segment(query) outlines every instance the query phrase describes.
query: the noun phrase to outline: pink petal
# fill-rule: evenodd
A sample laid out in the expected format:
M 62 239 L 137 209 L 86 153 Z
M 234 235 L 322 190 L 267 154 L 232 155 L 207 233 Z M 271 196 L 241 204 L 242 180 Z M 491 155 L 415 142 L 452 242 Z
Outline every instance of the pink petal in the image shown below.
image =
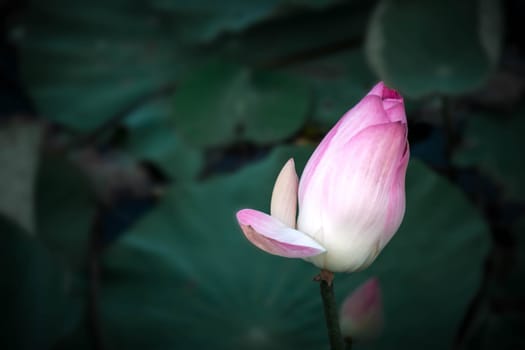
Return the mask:
M 366 233 L 371 227 L 377 227 L 374 231 L 383 233 L 380 248 L 384 246 L 397 229 L 404 214 L 404 183 L 406 164 L 408 162 L 406 137 L 407 129 L 406 125 L 399 122 L 368 127 L 355 137 L 328 162 L 336 167 L 338 171 L 328 171 L 325 176 L 324 187 L 317 191 L 322 191 L 323 216 L 329 215 L 331 219 L 326 219 L 327 225 L 357 225 Z M 399 170 L 403 163 L 405 169 Z
M 311 156 L 303 172 L 299 186 L 299 203 L 303 200 L 305 188 L 309 185 L 312 175 L 316 170 L 319 163 L 324 156 L 327 150 L 331 152 L 338 149 L 349 141 L 353 137 L 363 130 L 370 126 L 400 121 L 406 124 L 406 118 L 404 104 L 402 96 L 396 91 L 385 86 L 383 82 L 379 82 L 370 91 L 358 104 L 343 115 L 343 116 L 324 138 Z
M 378 278 L 374 277 L 369 279 L 352 292 L 345 300 L 342 307 L 342 314 L 358 318 L 363 316 L 371 309 L 378 306 L 382 303 L 379 283 Z
M 328 149 L 332 152 L 342 147 L 354 136 L 368 127 L 374 125 L 387 123 L 390 121 L 383 107 L 381 98 L 373 95 L 367 95 L 355 107 L 348 111 L 330 131 L 321 142 L 312 155 L 306 165 L 300 180 L 299 189 L 299 202 L 303 200 L 305 188 L 308 187 L 310 180 L 318 165 Z
M 371 126 L 362 131 L 354 137 L 342 148 L 333 152 L 327 152 L 318 166 L 299 203 L 298 229 L 311 235 L 321 242 L 327 251 L 326 255 L 310 258 L 317 266 L 321 265 L 333 271 L 355 271 L 366 267 L 372 262 L 397 230 L 404 215 L 404 169 L 401 165 L 408 161 L 407 154 L 406 125 L 398 122 Z
M 385 109 L 388 116 L 388 117 L 391 122 L 401 122 L 404 124 L 408 123 L 407 122 L 405 110 L 403 103 L 400 103 L 396 101 L 392 100 L 385 100 L 384 102 L 385 108 L 388 104 L 389 107 Z
M 330 147 L 334 147 L 338 148 L 344 145 L 353 137 L 363 130 L 370 126 L 387 123 L 390 121 L 383 105 L 383 100 L 379 97 L 372 95 L 367 95 L 354 107 L 345 114 L 337 125 L 338 130 L 330 142 Z
M 382 98 L 385 100 L 386 99 L 394 99 L 402 101 L 403 99 L 402 97 L 396 90 L 388 88 L 389 87 L 384 86 Z
M 308 186 L 312 176 L 330 144 L 332 139 L 336 133 L 341 122 L 341 119 L 328 133 L 323 139 L 314 151 L 310 157 L 302 173 L 299 185 L 298 194 L 299 202 L 301 202 L 304 195 L 304 191 Z
M 276 218 L 289 227 L 296 228 L 297 191 L 298 187 L 298 177 L 295 170 L 295 165 L 293 159 L 289 159 L 282 169 L 278 176 L 273 189 L 271 200 L 271 216 Z
M 300 210 L 301 230 L 310 234 L 320 232 L 321 228 L 322 214 L 320 210 L 320 204 L 323 197 L 325 178 L 330 173 L 340 173 L 342 164 L 353 162 L 352 157 L 342 154 L 343 157 L 335 162 L 328 161 L 334 153 L 339 153 L 358 134 L 371 126 L 389 123 L 391 118 L 401 118 L 400 112 L 404 115 L 404 108 L 402 100 L 392 100 L 390 107 L 396 109 L 391 112 L 392 117 L 385 110 L 382 95 L 385 90 L 390 94 L 389 89 L 385 87 L 383 83 L 379 83 L 353 108 L 347 112 L 325 137 L 309 159 L 300 180 L 298 195 Z M 317 192 L 314 198 L 304 199 L 310 187 L 314 187 L 313 192 Z
M 371 89 L 367 95 L 373 95 L 381 97 L 383 97 L 383 92 L 385 88 L 384 82 L 382 81 L 380 81 Z
M 406 124 L 406 118 L 403 99 L 401 95 L 395 90 L 386 87 L 382 81 L 374 86 L 368 95 L 373 95 L 377 96 L 381 98 L 383 102 L 383 107 L 387 113 L 388 117 L 391 122 L 401 121 Z
M 393 99 L 397 100 L 402 101 L 402 96 L 395 90 L 388 87 L 382 81 L 378 83 L 369 91 L 368 95 L 375 95 L 380 97 L 383 99 Z
M 370 338 L 379 334 L 383 327 L 384 323 L 383 309 L 381 293 L 378 278 L 371 278 L 361 285 L 351 294 L 346 298 L 341 309 L 340 322 L 343 335 L 355 338 Z
M 389 199 L 389 205 L 385 221 L 385 227 L 384 229 L 386 233 L 382 239 L 388 241 L 400 225 L 404 215 L 399 215 L 400 213 L 405 211 L 405 177 L 410 155 L 409 145 L 407 141 L 405 151 L 399 162 L 392 182 Z
M 268 253 L 280 256 L 294 258 L 302 258 L 314 256 L 322 253 L 326 250 L 308 235 L 287 226 L 277 219 L 258 211 L 250 209 L 244 209 L 237 212 L 237 220 L 246 238 L 254 245 Z

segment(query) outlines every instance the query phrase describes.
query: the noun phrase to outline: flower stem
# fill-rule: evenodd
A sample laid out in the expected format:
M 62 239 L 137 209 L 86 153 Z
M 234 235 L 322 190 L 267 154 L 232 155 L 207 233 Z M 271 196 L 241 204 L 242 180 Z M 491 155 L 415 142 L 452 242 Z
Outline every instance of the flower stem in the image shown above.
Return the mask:
M 345 348 L 343 339 L 341 333 L 339 322 L 337 305 L 335 299 L 333 285 L 333 273 L 325 270 L 322 270 L 320 274 L 315 279 L 320 282 L 320 290 L 323 303 L 326 323 L 327 327 L 331 350 L 344 350 Z

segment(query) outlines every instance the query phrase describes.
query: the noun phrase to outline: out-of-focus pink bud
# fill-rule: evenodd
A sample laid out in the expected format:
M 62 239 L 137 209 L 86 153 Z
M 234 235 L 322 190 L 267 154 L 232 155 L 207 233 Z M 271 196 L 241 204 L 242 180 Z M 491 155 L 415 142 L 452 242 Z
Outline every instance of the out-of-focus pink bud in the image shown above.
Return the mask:
M 382 330 L 384 325 L 383 307 L 380 287 L 377 278 L 371 278 L 361 285 L 352 293 L 347 297 L 343 303 L 340 314 L 340 323 L 341 331 L 344 337 L 350 337 L 354 339 L 369 339 L 378 336 Z
M 400 226 L 405 210 L 405 175 L 409 157 L 406 117 L 403 100 L 400 95 L 380 82 L 353 108 L 347 112 L 325 137 L 311 156 L 298 183 L 293 160 L 287 162 L 277 179 L 272 196 L 271 216 L 251 209 L 243 209 L 237 213 L 237 219 L 246 237 L 254 244 L 269 253 L 287 257 L 302 257 L 323 269 L 335 272 L 349 272 L 362 269 L 371 264 Z M 299 215 L 296 222 L 297 197 L 299 205 Z

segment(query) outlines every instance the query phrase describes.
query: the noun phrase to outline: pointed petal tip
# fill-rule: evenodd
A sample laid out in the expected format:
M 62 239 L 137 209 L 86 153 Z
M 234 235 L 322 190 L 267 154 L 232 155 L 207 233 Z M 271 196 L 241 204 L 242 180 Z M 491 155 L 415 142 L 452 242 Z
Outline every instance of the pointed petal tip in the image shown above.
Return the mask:
M 298 185 L 299 180 L 295 168 L 295 164 L 293 158 L 290 158 L 285 164 L 278 175 L 272 192 L 270 214 L 274 217 L 278 219 L 291 228 L 296 228 L 297 199 Z
M 367 95 L 375 95 L 380 97 L 382 96 L 382 92 L 385 86 L 383 81 L 379 81 L 368 93 Z
M 295 167 L 295 162 L 293 157 L 287 160 L 280 172 L 279 175 L 282 175 L 280 174 L 287 171 L 296 175 L 294 176 L 297 176 L 297 173 Z
M 403 100 L 402 96 L 401 95 L 397 90 L 389 88 L 390 87 L 384 86 L 383 91 L 382 98 L 384 99 L 388 99 Z
M 403 99 L 400 93 L 393 89 L 385 85 L 384 81 L 380 81 L 372 88 L 368 94 L 369 95 L 375 95 L 381 97 L 383 100 L 388 99 L 392 99 L 401 100 L 402 102 Z

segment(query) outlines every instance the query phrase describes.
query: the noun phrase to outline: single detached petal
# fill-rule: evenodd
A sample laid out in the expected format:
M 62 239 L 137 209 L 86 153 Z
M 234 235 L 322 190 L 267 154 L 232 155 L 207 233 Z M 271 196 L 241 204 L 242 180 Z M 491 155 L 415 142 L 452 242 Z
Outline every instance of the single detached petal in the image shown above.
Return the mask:
M 271 216 L 277 218 L 286 225 L 292 228 L 296 227 L 297 194 L 298 182 L 298 177 L 295 170 L 294 159 L 289 159 L 282 169 L 278 176 L 273 189 L 271 200 Z
M 314 256 L 322 253 L 326 250 L 320 244 L 307 235 L 301 232 L 287 226 L 279 220 L 267 214 L 251 209 L 244 209 L 237 212 L 237 220 L 246 238 L 253 244 L 264 251 L 271 254 L 285 257 L 296 258 L 301 258 Z
M 344 300 L 340 314 L 340 325 L 343 336 L 346 336 L 358 339 L 371 338 L 378 335 L 382 330 L 384 323 L 383 308 L 380 285 L 378 279 L 374 277 L 368 280 L 360 286 Z

